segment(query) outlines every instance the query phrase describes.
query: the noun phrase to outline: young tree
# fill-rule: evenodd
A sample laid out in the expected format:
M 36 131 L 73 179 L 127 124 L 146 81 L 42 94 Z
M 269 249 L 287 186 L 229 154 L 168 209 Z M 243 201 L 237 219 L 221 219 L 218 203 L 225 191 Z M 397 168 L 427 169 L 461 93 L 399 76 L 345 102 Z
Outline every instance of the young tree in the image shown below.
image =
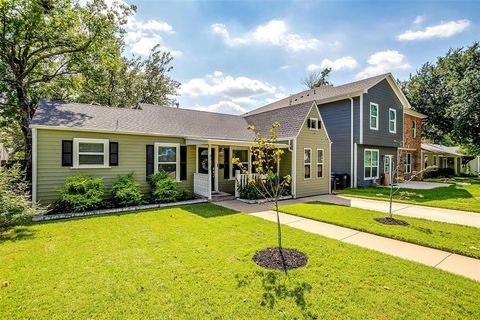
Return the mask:
M 280 126 L 279 122 L 274 122 L 269 132 L 269 137 L 263 137 L 261 132 L 256 130 L 254 126 L 248 126 L 247 129 L 253 132 L 256 138 L 249 148 L 254 160 L 251 164 L 255 167 L 255 171 L 258 175 L 258 179 L 250 178 L 248 183 L 254 186 L 258 192 L 268 201 L 274 201 L 277 221 L 277 227 L 278 247 L 282 255 L 282 238 L 280 218 L 278 207 L 278 202 L 280 198 L 284 193 L 285 189 L 289 187 L 291 182 L 291 175 L 281 177 L 279 171 L 279 164 L 284 151 L 278 144 L 277 140 L 278 138 L 277 131 Z M 244 167 L 238 158 L 233 158 L 232 163 L 238 166 L 243 173 L 249 174 L 248 168 Z
M 322 86 L 331 85 L 331 84 L 328 80 L 328 78 L 332 69 L 330 68 L 324 68 L 323 70 L 319 71 L 314 71 L 310 73 L 307 77 L 302 80 L 302 84 L 304 84 L 307 88 L 311 89 L 316 88 Z

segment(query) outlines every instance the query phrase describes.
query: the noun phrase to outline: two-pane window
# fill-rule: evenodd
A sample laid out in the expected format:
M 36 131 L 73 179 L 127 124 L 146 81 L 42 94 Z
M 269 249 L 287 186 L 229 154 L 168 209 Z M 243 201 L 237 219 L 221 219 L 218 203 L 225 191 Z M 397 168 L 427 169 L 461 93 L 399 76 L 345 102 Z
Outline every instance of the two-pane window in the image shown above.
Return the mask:
M 370 129 L 378 130 L 378 104 L 372 103 L 370 103 Z
M 412 130 L 413 138 L 416 138 L 417 136 L 417 135 L 416 121 L 414 121 L 413 119 L 412 124 Z
M 321 178 L 323 177 L 324 161 L 323 149 L 317 149 L 317 178 Z
M 179 144 L 156 143 L 155 146 L 156 151 L 155 152 L 156 155 L 155 160 L 155 172 L 165 171 L 167 173 L 175 179 L 180 181 L 180 172 L 179 168 L 180 154 L 180 148 Z
M 72 140 L 74 145 L 73 148 L 73 166 L 76 167 L 94 168 L 99 167 L 108 167 L 108 149 L 109 139 L 88 139 L 76 138 Z
M 409 153 L 407 153 L 404 158 L 404 172 L 407 173 L 411 173 L 411 154 Z
M 304 178 L 306 179 L 310 179 L 311 177 L 311 165 L 312 161 L 311 156 L 311 152 L 312 150 L 308 148 L 305 148 L 304 151 Z
M 366 149 L 364 153 L 364 178 L 367 179 L 371 179 L 378 178 L 379 164 L 379 151 L 377 150 Z
M 396 110 L 390 108 L 389 111 L 389 132 L 392 133 L 396 133 Z
M 233 158 L 237 158 L 242 165 L 242 166 L 244 170 L 248 170 L 249 159 L 248 158 L 248 150 L 244 149 L 233 149 L 232 152 L 232 156 Z M 241 170 L 239 164 L 232 164 L 232 172 L 231 177 L 235 177 L 235 173 L 237 170 Z

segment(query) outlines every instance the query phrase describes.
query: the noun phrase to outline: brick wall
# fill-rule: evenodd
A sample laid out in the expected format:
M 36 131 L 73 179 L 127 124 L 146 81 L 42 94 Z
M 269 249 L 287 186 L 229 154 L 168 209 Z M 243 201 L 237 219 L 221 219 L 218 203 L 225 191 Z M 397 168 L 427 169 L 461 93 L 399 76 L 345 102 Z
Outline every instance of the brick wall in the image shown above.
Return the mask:
M 399 176 L 402 176 L 406 179 L 410 179 L 411 175 L 404 173 L 404 167 L 403 160 L 406 154 L 410 152 L 411 156 L 412 172 L 422 170 L 421 148 L 422 132 L 422 119 L 417 117 L 412 116 L 404 113 L 404 121 L 403 144 L 403 148 L 399 149 L 398 153 L 399 165 Z M 421 180 L 423 176 L 419 175 L 413 180 Z M 414 122 L 416 129 L 416 134 L 414 138 Z

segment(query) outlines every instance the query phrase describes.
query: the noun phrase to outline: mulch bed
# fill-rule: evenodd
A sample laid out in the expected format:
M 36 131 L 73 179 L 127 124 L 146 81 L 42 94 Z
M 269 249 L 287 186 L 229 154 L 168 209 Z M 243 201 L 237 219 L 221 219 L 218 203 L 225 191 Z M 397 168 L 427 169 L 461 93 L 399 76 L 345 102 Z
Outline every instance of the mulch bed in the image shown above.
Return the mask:
M 384 217 L 386 218 L 374 218 L 377 222 L 388 225 L 392 225 L 407 226 L 410 224 L 405 221 L 396 219 L 388 217 Z
M 308 258 L 305 254 L 293 249 L 282 249 L 282 254 L 281 256 L 279 248 L 269 248 L 256 252 L 253 257 L 253 261 L 260 266 L 267 269 L 288 270 L 305 266 L 307 264 Z

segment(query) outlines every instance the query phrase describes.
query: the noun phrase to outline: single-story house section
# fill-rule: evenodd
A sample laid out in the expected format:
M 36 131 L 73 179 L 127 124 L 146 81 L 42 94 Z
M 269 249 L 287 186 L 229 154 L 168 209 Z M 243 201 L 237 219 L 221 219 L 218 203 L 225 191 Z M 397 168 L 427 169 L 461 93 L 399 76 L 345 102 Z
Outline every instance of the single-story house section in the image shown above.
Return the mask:
M 104 178 L 107 190 L 116 176 L 132 173 L 146 194 L 150 189 L 146 177 L 160 170 L 168 171 L 178 182 L 179 188 L 188 188 L 196 194 L 210 199 L 218 192 L 235 194 L 235 168 L 231 163 L 231 157 L 237 157 L 251 169 L 252 159 L 248 147 L 256 137 L 245 127 L 252 124 L 266 135 L 275 121 L 279 122 L 278 141 L 285 150 L 280 166 L 280 175 L 292 175 L 292 196 L 299 197 L 330 193 L 330 158 L 331 142 L 315 102 L 304 103 L 272 113 L 266 112 L 251 116 L 233 115 L 144 104 L 135 109 L 115 108 L 94 105 L 44 100 L 40 104 L 31 123 L 33 144 L 32 193 L 33 200 L 46 204 L 57 198 L 57 189 L 63 185 L 67 176 L 83 174 Z
M 475 157 L 469 156 L 464 155 L 459 152 L 459 147 L 454 146 L 450 147 L 445 146 L 436 144 L 428 143 L 423 143 L 421 144 L 423 159 L 423 164 L 424 168 L 428 167 L 433 166 L 437 167 L 438 169 L 449 168 L 454 170 L 455 174 L 465 172 L 466 165 L 471 162 L 472 159 L 475 160 Z M 476 163 L 472 163 L 473 167 Z M 471 171 L 478 171 L 475 169 Z

